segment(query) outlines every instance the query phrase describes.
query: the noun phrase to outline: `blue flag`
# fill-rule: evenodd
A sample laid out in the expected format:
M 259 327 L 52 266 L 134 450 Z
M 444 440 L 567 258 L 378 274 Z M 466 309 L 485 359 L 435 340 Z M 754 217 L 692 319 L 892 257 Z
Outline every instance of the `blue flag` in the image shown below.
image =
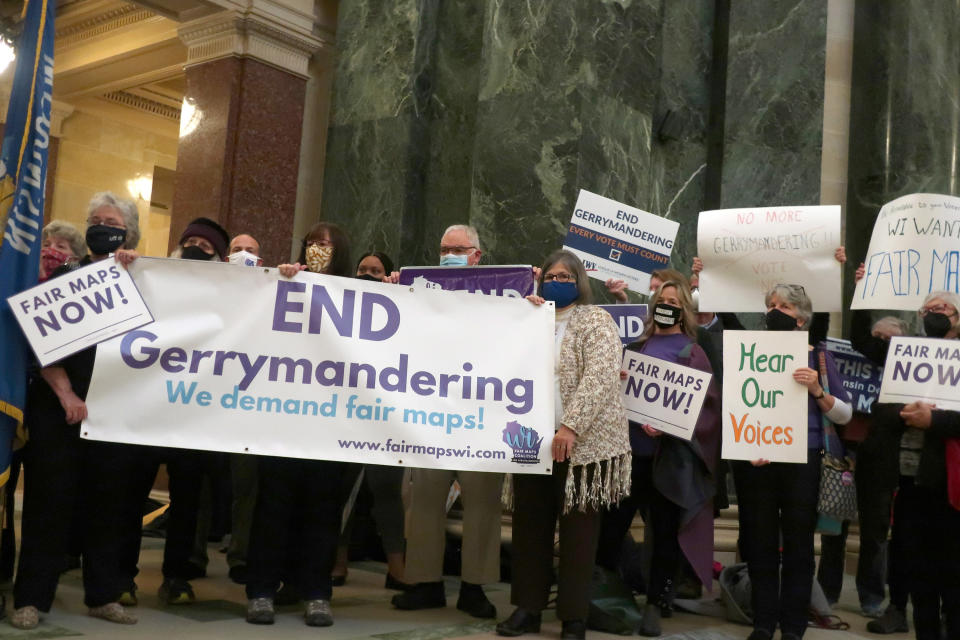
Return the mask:
M 29 347 L 6 301 L 7 297 L 36 285 L 38 277 L 43 222 L 44 194 L 50 137 L 53 73 L 55 0 L 27 0 L 23 30 L 16 52 L 17 60 L 0 157 L 0 211 L 6 215 L 3 220 L 3 241 L 0 247 L 0 487 L 7 482 L 14 434 L 22 426 L 26 389 Z

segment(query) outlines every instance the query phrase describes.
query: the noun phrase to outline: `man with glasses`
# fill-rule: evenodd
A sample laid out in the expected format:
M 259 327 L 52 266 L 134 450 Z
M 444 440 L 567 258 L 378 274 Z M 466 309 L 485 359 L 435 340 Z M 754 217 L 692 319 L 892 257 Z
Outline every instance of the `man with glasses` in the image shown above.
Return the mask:
M 446 607 L 446 600 L 442 575 L 446 528 L 446 503 L 455 473 L 462 492 L 463 518 L 461 583 L 457 608 L 477 618 L 494 618 L 497 611 L 481 589 L 483 584 L 499 581 L 502 474 L 496 473 L 434 469 L 414 469 L 407 522 L 407 537 L 405 581 L 414 585 L 407 591 L 393 597 L 392 604 L 399 609 L 412 610 Z M 477 232 L 472 226 L 454 225 L 446 230 L 441 239 L 439 255 L 441 266 L 474 266 L 479 263 L 482 253 Z

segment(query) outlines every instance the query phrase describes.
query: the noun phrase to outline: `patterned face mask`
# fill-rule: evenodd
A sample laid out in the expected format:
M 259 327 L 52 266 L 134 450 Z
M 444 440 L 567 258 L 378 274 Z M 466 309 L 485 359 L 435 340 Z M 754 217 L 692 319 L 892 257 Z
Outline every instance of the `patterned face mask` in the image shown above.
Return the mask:
M 330 246 L 320 246 L 316 244 L 307 245 L 306 252 L 306 261 L 308 270 L 315 273 L 324 273 L 329 267 L 332 261 L 334 251 L 334 247 Z

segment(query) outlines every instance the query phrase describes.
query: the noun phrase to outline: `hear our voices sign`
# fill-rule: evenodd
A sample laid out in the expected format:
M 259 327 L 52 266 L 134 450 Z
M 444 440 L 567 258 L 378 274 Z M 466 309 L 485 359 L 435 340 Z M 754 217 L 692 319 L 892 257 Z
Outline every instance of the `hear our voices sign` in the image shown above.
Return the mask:
M 764 459 L 775 462 L 807 463 L 808 390 L 792 378 L 795 369 L 808 366 L 808 337 L 806 332 L 740 331 L 724 331 L 723 342 L 724 368 L 722 414 L 722 455 L 723 459 L 746 460 Z
M 554 429 L 553 305 L 537 307 L 523 300 L 406 287 L 301 272 L 288 280 L 272 269 L 238 269 L 229 264 L 140 258 L 129 268 L 157 321 L 151 326 L 129 332 L 99 346 L 81 435 L 92 439 L 220 451 L 419 467 L 544 474 L 552 472 L 549 448 Z
M 851 309 L 877 309 L 916 310 L 920 308 L 925 296 L 934 291 L 944 290 L 956 293 L 960 292 L 960 198 L 934 194 L 914 194 L 899 198 L 883 206 L 876 219 L 867 255 L 864 261 L 865 275 L 857 284 L 852 302 Z
M 110 258 L 64 274 L 8 298 L 8 302 L 41 366 L 46 366 L 93 345 L 129 330 L 151 323 L 153 319 L 137 288 L 124 267 Z

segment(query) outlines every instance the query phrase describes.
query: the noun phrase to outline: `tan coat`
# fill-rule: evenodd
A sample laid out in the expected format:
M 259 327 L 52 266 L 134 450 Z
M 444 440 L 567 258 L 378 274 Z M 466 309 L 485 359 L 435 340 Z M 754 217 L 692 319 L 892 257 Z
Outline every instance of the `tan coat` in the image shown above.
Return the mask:
M 565 486 L 564 513 L 576 506 L 582 510 L 589 505 L 597 509 L 620 501 L 630 490 L 631 453 L 627 419 L 621 397 L 620 373 L 622 358 L 622 346 L 615 323 L 608 313 L 596 306 L 582 305 L 572 310 L 562 342 L 557 367 L 563 411 L 562 424 L 577 433 Z

